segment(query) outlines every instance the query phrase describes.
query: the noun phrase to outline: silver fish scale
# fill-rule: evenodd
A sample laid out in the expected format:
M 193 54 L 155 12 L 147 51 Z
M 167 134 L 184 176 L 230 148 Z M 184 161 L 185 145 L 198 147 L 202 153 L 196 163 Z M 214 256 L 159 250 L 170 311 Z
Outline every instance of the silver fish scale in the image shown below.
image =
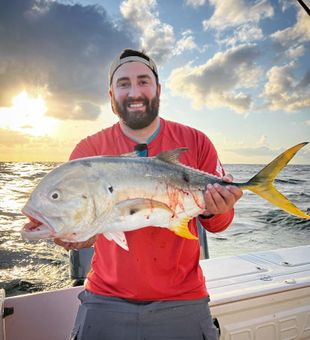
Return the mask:
M 80 159 L 79 162 L 82 166 L 91 167 L 97 165 L 100 167 L 102 172 L 106 167 L 106 174 L 112 170 L 112 172 L 114 179 L 118 177 L 124 179 L 125 174 L 128 170 L 134 173 L 138 180 L 146 177 L 155 181 L 173 184 L 175 186 L 183 188 L 190 188 L 193 190 L 205 190 L 207 184 L 222 183 L 224 182 L 220 178 L 212 175 L 179 163 L 166 162 L 156 157 L 145 158 L 147 157 L 98 156 L 100 157 L 95 157 Z

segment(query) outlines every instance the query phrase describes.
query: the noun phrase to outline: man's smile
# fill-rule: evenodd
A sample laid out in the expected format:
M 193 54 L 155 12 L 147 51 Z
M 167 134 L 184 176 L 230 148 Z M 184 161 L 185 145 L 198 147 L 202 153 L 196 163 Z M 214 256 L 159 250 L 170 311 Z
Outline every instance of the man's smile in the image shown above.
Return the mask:
M 138 103 L 129 103 L 128 106 L 129 109 L 140 109 L 145 107 L 145 104 L 140 102 Z

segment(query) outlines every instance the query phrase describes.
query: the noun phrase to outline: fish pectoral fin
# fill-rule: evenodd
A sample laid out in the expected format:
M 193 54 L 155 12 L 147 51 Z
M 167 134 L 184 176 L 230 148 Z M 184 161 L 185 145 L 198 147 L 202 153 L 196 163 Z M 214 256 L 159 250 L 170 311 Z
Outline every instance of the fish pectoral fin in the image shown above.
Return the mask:
M 116 206 L 120 214 L 120 215 L 124 216 L 133 215 L 138 213 L 144 210 L 147 210 L 151 212 L 156 209 L 162 209 L 167 211 L 173 214 L 173 211 L 164 203 L 155 200 L 143 198 L 135 198 L 119 202 Z
M 188 227 L 188 224 L 191 219 L 192 218 L 184 218 L 181 222 L 169 228 L 172 231 L 177 235 L 187 239 L 198 240 L 198 237 L 191 233 Z
M 102 234 L 109 240 L 113 240 L 116 243 L 122 248 L 127 251 L 129 250 L 125 234 L 121 231 L 116 231 L 112 232 L 106 232 Z

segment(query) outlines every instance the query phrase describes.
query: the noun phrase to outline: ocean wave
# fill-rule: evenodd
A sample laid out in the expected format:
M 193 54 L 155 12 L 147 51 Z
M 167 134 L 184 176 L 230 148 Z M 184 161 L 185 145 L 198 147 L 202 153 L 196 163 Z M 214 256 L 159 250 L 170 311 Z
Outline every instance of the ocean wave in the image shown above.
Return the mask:
M 16 218 L 14 217 L 19 217 L 24 216 L 19 212 L 14 212 L 4 211 L 0 210 L 0 218 L 1 220 L 1 216 L 9 217 Z
M 266 223 L 266 225 L 275 225 L 290 229 L 306 230 L 310 230 L 310 219 L 305 219 L 296 217 L 292 215 L 286 213 L 281 210 L 275 209 L 277 210 L 270 211 L 258 217 L 258 219 L 262 222 Z M 307 212 L 308 214 L 310 213 L 309 208 Z
M 44 176 L 59 163 L 31 163 L 0 163 L 0 273 L 2 284 L 4 281 L 8 296 L 28 292 L 57 289 L 70 286 L 68 253 L 50 241 L 24 242 L 19 232 L 25 219 L 20 210 L 33 188 L 43 176 Z M 290 215 L 276 208 L 253 193 L 246 191 L 243 198 L 237 203 L 235 210 L 235 217 L 232 225 L 220 234 L 208 234 L 210 257 L 235 255 L 255 251 L 301 245 L 310 243 L 310 220 L 300 219 Z M 281 175 L 276 181 L 279 189 L 301 209 L 310 213 L 308 206 L 310 194 L 310 166 L 288 166 L 282 170 Z M 258 172 L 264 166 L 256 165 L 238 165 L 225 166 L 226 171 L 236 176 L 235 180 L 241 182 L 250 178 Z
M 276 184 L 284 184 L 295 185 L 299 185 L 306 182 L 306 180 L 299 179 L 295 179 L 291 178 L 289 179 L 275 179 L 274 182 Z

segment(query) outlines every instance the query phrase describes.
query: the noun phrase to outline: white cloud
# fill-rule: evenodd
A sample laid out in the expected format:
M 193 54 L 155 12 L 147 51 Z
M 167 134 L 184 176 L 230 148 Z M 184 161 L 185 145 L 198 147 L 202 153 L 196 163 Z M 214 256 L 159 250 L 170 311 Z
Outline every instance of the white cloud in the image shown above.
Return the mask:
M 183 32 L 182 37 L 178 42 L 177 41 L 175 52 L 173 52 L 177 55 L 180 54 L 185 51 L 188 50 L 198 49 L 198 47 L 194 40 L 194 38 L 191 32 L 192 31 L 190 31 Z
M 23 90 L 48 94 L 45 99 L 49 110 L 47 114 L 62 119 L 74 119 L 93 120 L 97 118 L 100 112 L 100 105 L 110 100 L 108 94 L 108 67 L 113 57 L 124 48 L 130 46 L 136 47 L 136 42 L 131 39 L 128 26 L 117 27 L 102 7 L 64 4 L 53 0 L 35 1 L 1 1 L 0 18 L 1 25 L 0 34 L 0 107 L 7 107 L 11 105 L 11 99 Z M 87 106 L 80 104 L 80 110 L 74 111 L 76 103 L 91 103 Z M 92 106 L 91 112 L 81 110 Z
M 290 0 L 279 0 L 279 4 L 281 5 L 282 12 L 283 12 L 290 8 L 291 6 L 295 6 L 296 4 Z
M 121 13 L 126 20 L 134 27 L 138 30 L 141 35 L 140 38 L 140 42 L 141 48 L 145 49 L 149 55 L 150 55 L 159 63 L 163 62 L 167 58 L 171 56 L 175 43 L 175 39 L 173 27 L 171 25 L 163 23 L 158 19 L 159 15 L 156 9 L 157 4 L 156 0 L 126 0 L 121 3 L 120 8 Z
M 259 146 L 257 147 L 247 147 L 241 148 L 229 149 L 229 151 L 234 152 L 240 155 L 248 157 L 256 157 L 254 158 L 261 156 L 272 156 L 280 151 L 276 152 L 273 150 L 266 146 Z
M 263 96 L 267 99 L 270 109 L 275 110 L 281 109 L 290 112 L 292 112 L 307 108 L 310 108 L 310 98 L 309 94 L 310 76 L 310 71 L 307 72 L 301 80 L 296 79 L 294 74 L 295 66 L 294 62 L 283 66 L 273 66 L 267 73 L 267 78 L 268 80 L 264 88 Z
M 11 148 L 17 145 L 22 145 L 29 141 L 30 139 L 31 138 L 27 135 L 17 131 L 7 130 L 9 129 L 4 129 L 0 128 L 0 146 L 3 145 L 4 145 Z
M 210 4 L 215 8 L 214 12 L 211 18 L 203 21 L 203 26 L 206 30 L 210 28 L 222 31 L 228 28 L 235 27 L 243 24 L 250 23 L 258 23 L 262 19 L 268 17 L 272 17 L 274 13 L 273 8 L 267 0 L 263 0 L 257 1 L 253 4 L 250 3 L 243 0 L 226 1 L 220 0 L 209 0 Z
M 309 120 L 305 122 L 307 123 L 306 124 L 310 126 L 310 120 Z
M 262 39 L 263 37 L 263 33 L 260 27 L 259 27 L 255 24 L 250 24 L 248 23 L 234 29 L 233 34 L 233 35 L 229 37 L 219 41 L 221 43 L 230 46 L 235 46 L 238 44 L 243 43 L 247 43 L 257 41 Z
M 294 46 L 288 49 L 285 53 L 290 59 L 296 59 L 303 55 L 305 51 L 305 49 L 303 45 L 298 45 L 300 46 Z
M 267 137 L 266 135 L 262 135 L 257 143 L 259 146 L 263 146 L 267 147 L 268 146 L 268 142 Z
M 225 52 L 216 53 L 208 62 L 199 66 L 193 66 L 190 64 L 172 71 L 167 84 L 171 91 L 172 95 L 187 97 L 192 100 L 194 108 L 200 108 L 205 105 L 211 107 L 228 107 L 239 113 L 243 113 L 250 108 L 251 102 L 251 97 L 242 91 L 243 88 L 249 88 L 255 86 L 261 73 L 260 68 L 253 62 L 259 55 L 256 45 L 242 45 L 230 49 Z
M 285 46 L 291 43 L 292 41 L 296 43 L 298 40 L 298 42 L 302 42 L 309 41 L 310 39 L 310 30 L 309 17 L 305 11 L 301 8 L 300 8 L 297 15 L 297 20 L 295 25 L 293 26 L 280 31 L 278 31 L 272 34 L 271 37 L 275 42 L 279 43 L 284 46 Z
M 205 0 L 186 0 L 186 5 L 191 6 L 194 8 L 197 8 L 204 5 L 205 4 Z

